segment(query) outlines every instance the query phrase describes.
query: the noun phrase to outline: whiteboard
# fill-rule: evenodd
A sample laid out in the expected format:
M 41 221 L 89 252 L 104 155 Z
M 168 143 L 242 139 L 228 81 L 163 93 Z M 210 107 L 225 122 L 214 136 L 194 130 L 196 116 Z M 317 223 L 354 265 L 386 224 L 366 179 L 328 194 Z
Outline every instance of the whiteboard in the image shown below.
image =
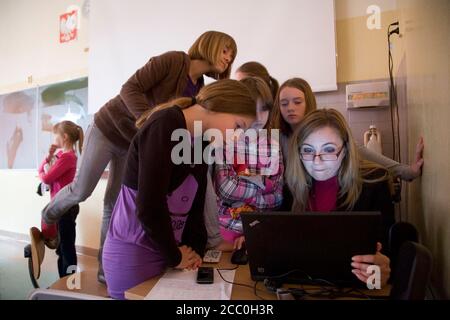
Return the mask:
M 280 83 L 292 77 L 302 77 L 310 83 L 315 92 L 336 90 L 336 58 L 334 0 L 229 0 L 225 1 L 211 0 L 96 0 L 91 2 L 90 17 L 89 93 L 89 112 L 94 113 L 108 101 L 119 93 L 122 85 L 133 73 L 147 62 L 150 57 L 174 50 L 187 52 L 193 42 L 204 32 L 210 30 L 225 32 L 234 38 L 238 47 L 238 54 L 234 63 L 232 73 L 243 63 L 250 61 L 260 61 Z

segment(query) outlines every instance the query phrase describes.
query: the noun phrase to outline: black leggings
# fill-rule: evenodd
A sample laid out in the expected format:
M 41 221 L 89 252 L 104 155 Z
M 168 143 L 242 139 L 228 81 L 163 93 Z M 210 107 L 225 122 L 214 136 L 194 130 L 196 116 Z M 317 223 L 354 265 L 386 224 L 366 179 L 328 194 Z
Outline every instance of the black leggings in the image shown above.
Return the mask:
M 74 272 L 76 272 L 77 258 L 75 246 L 76 232 L 76 224 L 75 220 L 79 212 L 79 205 L 75 205 L 68 210 L 62 217 L 58 223 L 59 240 L 59 244 L 56 250 L 56 254 L 58 255 L 58 270 L 60 278 L 61 278 Z M 68 268 L 72 266 L 72 268 Z

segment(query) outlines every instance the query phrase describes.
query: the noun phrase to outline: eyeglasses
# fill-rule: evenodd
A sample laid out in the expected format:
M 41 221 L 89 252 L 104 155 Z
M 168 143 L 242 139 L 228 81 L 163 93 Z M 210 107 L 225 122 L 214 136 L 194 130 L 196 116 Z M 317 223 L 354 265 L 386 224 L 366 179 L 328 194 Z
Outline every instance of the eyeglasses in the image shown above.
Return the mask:
M 338 152 L 334 153 L 316 153 L 316 151 L 315 150 L 311 148 L 312 152 L 304 152 L 300 151 L 300 156 L 302 160 L 307 161 L 314 161 L 316 156 L 319 156 L 320 160 L 323 161 L 336 161 L 343 150 L 345 146 L 342 146 Z

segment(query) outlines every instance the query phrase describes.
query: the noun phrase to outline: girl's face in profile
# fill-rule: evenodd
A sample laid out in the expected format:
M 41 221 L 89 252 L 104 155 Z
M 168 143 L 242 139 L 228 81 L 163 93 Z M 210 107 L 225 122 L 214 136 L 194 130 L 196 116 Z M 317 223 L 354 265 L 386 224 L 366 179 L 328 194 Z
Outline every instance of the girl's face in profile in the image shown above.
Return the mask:
M 280 92 L 279 98 L 280 112 L 283 118 L 291 127 L 291 128 L 295 128 L 301 121 L 305 115 L 306 106 L 305 97 L 304 93 L 300 90 L 296 88 L 290 87 L 284 87 Z
M 324 127 L 316 130 L 309 135 L 304 141 L 299 150 L 302 163 L 309 175 L 318 181 L 325 181 L 337 175 L 342 163 L 346 151 L 343 145 L 343 140 L 335 129 L 330 127 Z
M 220 74 L 226 71 L 233 59 L 233 50 L 225 46 L 219 58 L 214 66 L 215 71 Z
M 55 132 L 53 136 L 54 138 L 53 144 L 59 148 L 63 148 L 65 144 L 66 139 L 67 138 L 58 131 L 56 132 Z

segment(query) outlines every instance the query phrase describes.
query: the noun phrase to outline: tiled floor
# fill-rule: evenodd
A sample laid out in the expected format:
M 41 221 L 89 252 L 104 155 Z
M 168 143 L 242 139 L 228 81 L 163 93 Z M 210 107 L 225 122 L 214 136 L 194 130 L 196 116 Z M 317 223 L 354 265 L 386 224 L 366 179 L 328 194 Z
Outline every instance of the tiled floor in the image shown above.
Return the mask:
M 28 295 L 33 288 L 28 271 L 28 261 L 24 258 L 23 253 L 24 247 L 28 242 L 24 242 L 0 237 L 0 300 L 21 299 L 26 299 Z M 57 257 L 54 250 L 46 249 L 45 256 L 41 269 L 41 276 L 38 282 L 41 288 L 47 288 L 58 279 L 57 262 Z M 78 255 L 78 266 L 82 271 L 87 270 L 91 270 L 95 271 L 97 268 L 97 259 L 90 256 Z

